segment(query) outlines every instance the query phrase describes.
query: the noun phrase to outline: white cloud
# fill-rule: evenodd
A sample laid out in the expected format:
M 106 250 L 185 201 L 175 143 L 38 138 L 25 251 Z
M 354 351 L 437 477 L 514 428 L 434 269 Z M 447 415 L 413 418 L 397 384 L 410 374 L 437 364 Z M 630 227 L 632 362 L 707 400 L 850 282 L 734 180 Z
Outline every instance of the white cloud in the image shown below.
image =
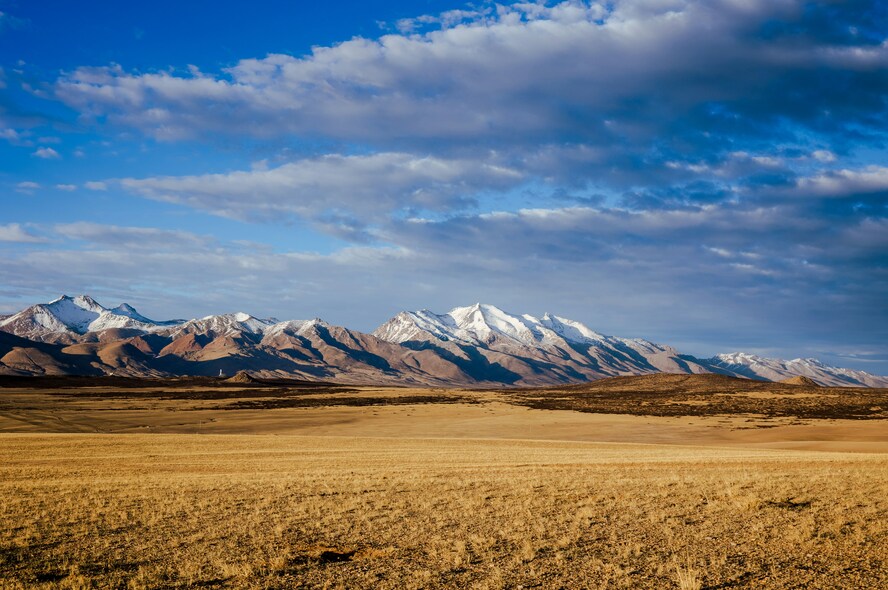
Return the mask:
M 355 303 L 373 297 L 378 304 L 384 302 L 383 292 L 386 278 L 401 282 L 419 264 L 413 255 L 401 248 L 347 248 L 327 255 L 307 252 L 277 252 L 229 243 L 218 243 L 215 239 L 180 231 L 80 223 L 58 226 L 53 229 L 59 235 L 84 242 L 78 249 L 50 247 L 6 252 L 0 259 L 0 284 L 19 293 L 89 291 L 99 284 L 104 290 L 120 293 L 119 298 L 135 303 L 148 300 L 152 305 L 141 311 L 149 312 L 159 307 L 158 316 L 193 317 L 247 308 L 254 313 L 292 318 L 315 317 L 323 310 L 330 312 L 325 319 L 371 329 L 374 316 Z M 377 305 L 375 312 L 385 319 Z
M 30 194 L 37 190 L 41 188 L 41 184 L 31 181 L 21 181 L 16 186 L 16 190 L 21 193 Z
M 811 157 L 818 161 L 826 163 L 832 162 L 836 160 L 836 157 L 834 153 L 828 150 L 815 150 L 811 155 Z
M 60 154 L 54 149 L 50 147 L 41 147 L 36 150 L 32 155 L 39 158 L 46 159 L 57 159 L 61 158 Z
M 71 192 L 77 190 L 77 186 L 72 184 L 56 184 L 55 187 L 58 190 L 66 191 L 67 192 Z
M 888 190 L 888 168 L 834 164 L 850 145 L 878 150 L 885 135 L 888 46 L 863 34 L 843 38 L 849 19 L 862 19 L 855 5 L 756 1 L 625 0 L 601 5 L 582 3 L 492 5 L 399 22 L 403 34 L 352 40 L 300 56 L 277 55 L 243 60 L 220 74 L 165 69 L 142 74 L 116 66 L 69 71 L 56 83 L 57 96 L 103 126 L 132 126 L 158 138 L 283 137 L 301 145 L 347 145 L 362 155 L 331 154 L 278 165 L 263 160 L 231 172 L 86 182 L 89 190 L 126 189 L 133 193 L 239 219 L 307 218 L 338 236 L 365 230 L 387 248 L 352 248 L 329 254 L 280 251 L 280 244 L 221 243 L 182 231 L 75 223 L 53 228 L 70 251 L 48 248 L 0 258 L 0 284 L 22 289 L 104 284 L 127 291 L 136 275 L 142 288 L 184 300 L 253 301 L 260 310 L 276 305 L 349 310 L 360 320 L 416 306 L 439 308 L 481 299 L 533 312 L 527 302 L 551 301 L 553 310 L 585 320 L 599 308 L 642 325 L 730 331 L 740 317 L 766 334 L 851 333 L 886 341 L 884 191 Z M 500 193 L 481 202 L 507 210 L 471 215 L 473 199 L 488 192 Z M 655 332 L 614 329 L 618 333 L 657 337 Z M 38 183 L 22 183 L 17 190 L 32 192 Z M 823 200 L 852 195 L 850 202 Z M 821 164 L 833 171 L 809 173 Z M 16 121 L 0 127 L 28 128 Z
M 849 196 L 888 192 L 888 167 L 875 165 L 871 165 L 861 169 L 843 169 L 825 172 L 809 177 L 799 179 L 794 190 L 801 196 L 834 197 L 845 197 Z
M 157 228 L 107 225 L 87 222 L 54 225 L 54 230 L 58 235 L 68 238 L 117 248 L 162 250 L 177 249 L 199 245 L 206 245 L 212 242 L 212 238 L 201 236 L 188 232 L 176 230 L 166 230 Z
M 514 169 L 473 160 L 415 156 L 411 154 L 389 152 L 354 156 L 330 155 L 297 161 L 274 168 L 256 166 L 252 170 L 194 176 L 123 179 L 120 183 L 129 190 L 149 198 L 184 204 L 221 215 L 239 218 L 266 219 L 288 214 L 317 220 L 329 215 L 343 215 L 371 222 L 400 210 L 420 210 L 445 211 L 464 208 L 472 202 L 472 196 L 482 190 L 511 188 L 523 181 L 523 175 Z
M 35 235 L 26 230 L 20 223 L 12 223 L 4 225 L 0 224 L 0 242 L 27 243 L 36 243 L 45 242 L 46 239 Z
M 78 68 L 57 81 L 57 95 L 83 113 L 110 116 L 113 121 L 139 128 L 161 139 L 174 139 L 207 133 L 316 136 L 385 142 L 433 140 L 471 145 L 479 138 L 508 144 L 557 140 L 567 136 L 613 149 L 657 138 L 670 139 L 679 130 L 702 142 L 701 126 L 711 137 L 736 131 L 722 128 L 726 117 L 706 110 L 720 104 L 736 122 L 748 117 L 761 125 L 747 125 L 744 133 L 775 134 L 774 117 L 814 125 L 823 112 L 835 107 L 851 118 L 870 121 L 872 100 L 881 104 L 882 87 L 868 83 L 888 63 L 888 45 L 838 47 L 828 35 L 774 35 L 770 40 L 752 33 L 768 23 L 775 32 L 784 24 L 789 31 L 805 15 L 796 2 L 705 2 L 679 0 L 663 3 L 629 0 L 610 5 L 569 1 L 550 6 L 522 3 L 475 11 L 456 11 L 400 21 L 404 34 L 387 34 L 376 40 L 357 38 L 329 47 L 317 47 L 303 57 L 275 54 L 259 59 L 244 59 L 220 75 L 125 72 L 120 66 Z M 844 71 L 828 94 L 820 81 L 832 71 Z M 834 14 L 835 26 L 858 16 L 851 7 Z M 442 27 L 419 34 L 409 32 L 435 21 Z M 776 93 L 782 100 L 761 100 Z
M 98 283 L 111 292 L 129 293 L 165 307 L 164 314 L 196 315 L 242 308 L 248 300 L 251 312 L 284 317 L 321 317 L 361 329 L 371 329 L 401 309 L 443 309 L 481 299 L 515 310 L 537 313 L 552 311 L 587 322 L 604 332 L 676 342 L 685 334 L 725 347 L 724 334 L 773 339 L 773 330 L 795 335 L 797 342 L 816 341 L 871 343 L 884 342 L 884 298 L 873 280 L 870 260 L 885 251 L 885 223 L 799 219 L 797 206 L 748 210 L 726 205 L 662 216 L 594 208 L 537 209 L 435 221 L 394 223 L 384 228 L 390 245 L 384 248 L 352 247 L 328 254 L 252 247 L 175 230 L 108 226 L 89 223 L 68 224 L 52 228 L 56 235 L 82 242 L 76 250 L 63 245 L 5 253 L 0 259 L 0 283 L 19 292 L 85 290 Z M 831 293 L 830 297 L 809 297 L 812 291 Z M 138 289 L 132 289 L 133 277 L 138 277 Z

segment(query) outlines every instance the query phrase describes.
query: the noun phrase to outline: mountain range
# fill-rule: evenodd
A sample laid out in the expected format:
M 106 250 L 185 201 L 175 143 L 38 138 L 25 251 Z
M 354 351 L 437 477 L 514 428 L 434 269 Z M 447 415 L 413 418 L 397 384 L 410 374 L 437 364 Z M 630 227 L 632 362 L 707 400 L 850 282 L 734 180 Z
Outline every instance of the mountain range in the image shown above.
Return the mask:
M 764 380 L 781 380 L 806 376 L 821 385 L 888 387 L 888 377 L 826 365 L 815 359 L 769 359 L 743 353 L 724 354 L 703 359 L 684 354 L 671 347 L 644 340 L 609 336 L 593 331 L 582 323 L 550 314 L 539 317 L 510 314 L 494 306 L 480 303 L 438 314 L 429 311 L 401 312 L 369 334 L 329 324 L 320 319 L 280 321 L 273 318 L 258 318 L 243 312 L 186 320 L 154 321 L 127 304 L 107 309 L 87 295 L 63 296 L 49 303 L 33 305 L 16 314 L 0 318 L 0 375 L 105 374 L 157 377 L 183 375 L 229 375 L 243 369 L 265 378 L 281 377 L 361 383 L 443 386 L 534 386 L 588 381 L 609 376 L 656 373 L 714 373 Z

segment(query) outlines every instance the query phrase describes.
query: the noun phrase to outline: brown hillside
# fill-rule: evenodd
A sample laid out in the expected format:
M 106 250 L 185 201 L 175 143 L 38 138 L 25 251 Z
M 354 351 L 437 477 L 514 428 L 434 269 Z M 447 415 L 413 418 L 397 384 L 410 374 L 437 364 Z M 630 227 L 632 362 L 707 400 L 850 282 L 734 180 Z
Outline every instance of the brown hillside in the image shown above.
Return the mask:
M 105 365 L 115 368 L 120 368 L 140 363 L 147 359 L 146 355 L 135 346 L 127 342 L 116 342 L 104 347 L 98 351 L 98 356 Z
M 233 377 L 224 380 L 227 383 L 259 383 L 260 381 L 251 376 L 247 371 L 238 371 Z
M 160 351 L 159 356 L 163 356 L 172 354 L 178 356 L 185 355 L 202 350 L 204 345 L 196 335 L 192 334 L 188 334 L 176 339 Z
M 54 375 L 63 374 L 70 368 L 55 358 L 45 351 L 35 348 L 20 348 L 16 347 L 0 358 L 0 363 L 14 370 L 42 374 Z
M 790 385 L 798 385 L 812 387 L 820 387 L 820 384 L 812 379 L 805 376 L 796 376 L 791 378 L 780 381 L 780 383 Z

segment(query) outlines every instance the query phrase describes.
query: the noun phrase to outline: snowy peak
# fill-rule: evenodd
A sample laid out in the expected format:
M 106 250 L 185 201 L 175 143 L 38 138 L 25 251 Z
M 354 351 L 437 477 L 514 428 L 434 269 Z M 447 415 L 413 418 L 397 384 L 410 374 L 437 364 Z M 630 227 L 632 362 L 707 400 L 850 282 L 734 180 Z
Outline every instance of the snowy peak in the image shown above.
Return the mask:
M 81 333 L 88 331 L 90 323 L 97 319 L 101 314 L 107 310 L 88 296 L 81 295 L 73 298 L 64 295 L 48 304 L 34 306 L 35 315 L 41 325 L 47 325 L 43 321 L 46 314 L 51 317 L 50 324 L 58 322 L 74 332 Z
M 455 335 L 457 327 L 452 317 L 445 315 L 438 315 L 425 309 L 415 312 L 401 312 L 393 318 L 375 330 L 372 334 L 382 340 L 394 343 L 426 340 L 429 335 L 433 339 L 445 341 L 460 339 Z
M 63 295 L 49 303 L 34 305 L 12 316 L 0 321 L 0 329 L 22 337 L 41 341 L 60 336 L 68 336 L 72 337 L 90 332 L 96 332 L 114 328 L 127 328 L 145 331 L 152 331 L 170 322 L 155 322 L 141 315 L 130 305 L 122 304 L 113 309 L 108 309 L 86 294 L 73 297 Z
M 63 295 L 49 303 L 34 305 L 0 322 L 0 328 L 26 338 L 37 339 L 43 335 L 59 332 L 81 334 L 87 332 L 91 323 L 97 319 L 107 310 L 89 297 L 81 295 L 74 298 Z
M 831 366 L 809 357 L 783 361 L 737 351 L 704 360 L 681 354 L 673 348 L 636 338 L 630 339 L 600 334 L 578 321 L 547 313 L 540 317 L 509 313 L 491 304 L 477 303 L 440 314 L 427 310 L 401 312 L 368 335 L 327 324 L 320 319 L 280 321 L 243 312 L 207 316 L 199 319 L 158 322 L 147 318 L 126 302 L 108 309 L 87 295 L 62 296 L 52 301 L 31 306 L 13 316 L 0 317 L 0 330 L 28 339 L 56 345 L 131 342 L 143 355 L 178 356 L 189 361 L 182 370 L 193 371 L 199 362 L 239 358 L 260 370 L 320 378 L 343 378 L 368 381 L 378 378 L 397 382 L 433 384 L 540 385 L 581 382 L 610 376 L 658 373 L 712 373 L 776 381 L 801 376 L 822 385 L 888 387 L 888 378 Z M 170 369 L 166 363 L 154 366 L 140 365 L 147 374 L 160 374 Z
M 888 387 L 888 377 L 877 376 L 863 371 L 834 367 L 812 358 L 787 360 L 768 358 L 741 352 L 716 355 L 709 361 L 715 370 L 726 370 L 732 373 L 755 379 L 764 379 L 774 381 L 781 381 L 797 376 L 810 378 L 822 386 L 853 386 Z
M 726 364 L 745 365 L 751 365 L 761 363 L 769 360 L 753 354 L 740 352 L 733 352 L 731 353 L 725 353 L 716 355 L 716 356 L 712 358 Z
M 267 338 L 276 336 L 281 334 L 302 335 L 316 327 L 330 328 L 331 325 L 317 317 L 311 320 L 291 320 L 278 322 L 266 327 L 262 331 L 263 336 Z
M 122 304 L 108 311 L 115 315 L 131 318 L 131 319 L 148 324 L 158 323 L 140 314 L 137 310 L 127 303 L 122 303 Z
M 580 322 L 546 313 L 541 319 L 528 314 L 515 315 L 489 304 L 477 303 L 466 307 L 457 307 L 442 316 L 426 310 L 414 312 L 402 312 L 372 333 L 381 339 L 397 343 L 413 340 L 426 340 L 430 338 L 476 345 L 489 344 L 494 341 L 532 347 L 562 345 L 566 342 L 580 344 L 590 344 L 609 341 L 622 341 L 595 332 Z
M 602 335 L 579 322 L 547 313 L 541 319 L 529 314 L 516 315 L 489 304 L 477 303 L 466 307 L 457 307 L 442 316 L 426 310 L 415 312 L 402 312 L 378 328 L 372 335 L 393 343 L 428 343 L 466 360 L 480 356 L 492 365 L 511 368 L 507 371 L 520 371 L 535 380 L 539 374 L 554 373 L 549 378 L 567 382 L 615 375 L 663 372 L 708 372 L 705 368 L 690 357 L 682 357 L 672 348 L 637 339 L 625 339 Z
M 80 295 L 73 298 L 73 303 L 80 308 L 101 313 L 103 312 L 108 310 L 89 296 L 87 295 Z
M 212 315 L 199 319 L 190 320 L 169 330 L 169 335 L 176 337 L 188 334 L 205 335 L 212 334 L 218 336 L 237 336 L 243 334 L 260 334 L 267 328 L 277 323 L 273 318 L 265 319 L 256 318 L 246 312 L 237 312 L 228 314 Z
M 522 344 L 529 344 L 540 341 L 543 336 L 539 329 L 539 321 L 529 315 L 519 316 L 508 313 L 493 305 L 477 303 L 471 306 L 454 308 L 447 314 L 464 334 L 468 335 L 471 340 L 488 343 L 499 337 L 515 341 Z
M 546 313 L 540 320 L 541 325 L 551 330 L 569 342 L 584 343 L 590 343 L 600 341 L 605 341 L 608 337 L 594 331 L 587 327 L 582 323 Z

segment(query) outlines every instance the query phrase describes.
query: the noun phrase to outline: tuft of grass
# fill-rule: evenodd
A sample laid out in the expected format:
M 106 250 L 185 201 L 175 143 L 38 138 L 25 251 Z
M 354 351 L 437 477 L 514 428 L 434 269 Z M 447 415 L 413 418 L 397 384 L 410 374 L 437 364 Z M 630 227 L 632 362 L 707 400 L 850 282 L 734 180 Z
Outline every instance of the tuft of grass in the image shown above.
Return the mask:
M 700 590 L 702 587 L 701 573 L 690 560 L 685 560 L 683 564 L 675 563 L 675 578 L 680 590 Z

